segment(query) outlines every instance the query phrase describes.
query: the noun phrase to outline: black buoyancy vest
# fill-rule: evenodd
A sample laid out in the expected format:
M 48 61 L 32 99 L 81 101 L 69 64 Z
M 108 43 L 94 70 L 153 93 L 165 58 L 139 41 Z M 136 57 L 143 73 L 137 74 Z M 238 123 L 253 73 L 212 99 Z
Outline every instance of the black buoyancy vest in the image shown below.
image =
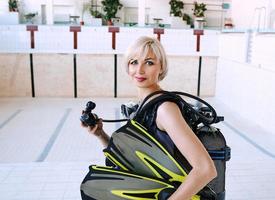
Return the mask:
M 179 102 L 176 102 L 176 99 L 169 99 L 171 100 L 166 99 L 162 99 L 155 103 L 151 106 L 146 108 L 146 110 L 137 116 L 136 115 L 136 120 L 141 124 L 147 128 L 148 132 L 149 133 L 163 145 L 169 152 L 173 157 L 181 160 L 181 163 L 184 163 L 184 168 L 188 171 L 192 170 L 190 165 L 187 161 L 182 155 L 170 137 L 167 133 L 167 132 L 161 130 L 157 127 L 156 120 L 158 107 L 163 103 L 167 101 L 173 102 L 180 106 Z
M 187 123 L 200 140 L 210 155 L 213 160 L 217 170 L 218 176 L 208 184 L 217 194 L 217 200 L 221 200 L 225 199 L 225 177 L 226 163 L 230 158 L 230 148 L 226 145 L 226 141 L 223 135 L 218 128 L 211 126 L 211 124 L 198 126 L 196 122 L 198 118 L 195 113 L 186 106 L 186 102 L 183 104 L 181 97 L 177 95 L 170 93 L 166 93 L 156 97 L 143 106 L 144 110 L 143 108 L 139 113 L 139 109 L 134 119 L 147 128 L 149 133 L 159 141 L 169 152 L 182 166 L 188 173 L 192 168 L 188 161 L 185 158 L 178 149 L 170 137 L 166 132 L 162 131 L 158 128 L 156 123 L 157 111 L 161 104 L 168 101 L 176 103 L 181 111 L 182 114 Z

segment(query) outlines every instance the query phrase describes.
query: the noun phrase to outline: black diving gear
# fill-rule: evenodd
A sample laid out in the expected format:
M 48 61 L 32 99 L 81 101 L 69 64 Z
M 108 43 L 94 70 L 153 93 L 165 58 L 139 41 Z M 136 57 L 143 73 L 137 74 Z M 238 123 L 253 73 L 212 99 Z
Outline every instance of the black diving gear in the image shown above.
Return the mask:
M 194 98 L 208 107 L 196 108 L 182 99 L 178 94 L 190 97 L 194 97 L 189 94 L 176 92 L 159 91 L 148 96 L 139 107 L 132 121 L 128 119 L 128 123 L 116 131 L 112 136 L 109 145 L 104 151 L 108 161 L 113 163 L 113 170 L 123 170 L 129 173 L 139 175 L 143 177 L 149 177 L 153 179 L 160 179 L 173 185 L 173 190 L 167 190 L 167 188 L 163 188 L 162 195 L 155 195 L 155 199 L 159 199 L 164 197 L 168 198 L 175 190 L 188 174 L 191 169 L 190 165 L 184 157 L 175 146 L 168 134 L 158 129 L 155 122 L 157 108 L 162 103 L 166 101 L 172 101 L 178 105 L 186 121 L 204 145 L 214 161 L 219 176 L 212 181 L 198 194 L 192 197 L 195 199 L 216 199 L 220 200 L 224 199 L 225 193 L 225 161 L 229 160 L 230 156 L 230 149 L 226 144 L 225 140 L 221 132 L 210 124 L 216 123 L 224 118 L 218 117 L 214 109 L 207 103 L 197 97 Z M 83 182 L 81 188 L 82 198 L 88 200 L 87 195 L 91 197 L 91 193 L 94 187 L 87 187 L 87 181 L 94 181 L 91 175 L 96 172 L 93 168 L 86 177 Z M 150 185 L 142 184 L 140 190 L 152 189 Z M 124 188 L 129 183 L 123 182 L 119 182 L 117 186 Z M 115 195 L 114 198 L 107 199 L 128 199 Z M 90 186 L 95 183 L 88 182 Z M 106 191 L 111 190 L 107 186 Z M 131 199 L 142 199 L 140 198 L 128 198 Z M 104 120 L 108 122 L 113 120 Z

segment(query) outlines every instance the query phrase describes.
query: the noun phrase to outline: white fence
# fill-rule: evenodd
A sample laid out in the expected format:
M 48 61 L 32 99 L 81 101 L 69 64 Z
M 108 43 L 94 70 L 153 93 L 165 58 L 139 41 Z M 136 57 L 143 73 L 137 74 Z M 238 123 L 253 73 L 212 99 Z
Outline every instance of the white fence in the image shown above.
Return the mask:
M 77 53 L 100 54 L 106 54 L 123 53 L 131 42 L 140 36 L 144 35 L 157 37 L 153 28 L 138 28 L 120 27 L 119 33 L 116 33 L 116 50 L 112 50 L 112 33 L 108 32 L 108 27 L 101 27 L 81 26 L 81 32 L 77 33 L 78 43 L 78 49 L 73 49 L 73 32 L 70 32 L 70 26 L 44 26 L 42 25 L 38 26 L 38 31 L 34 32 L 35 49 L 30 49 L 30 31 L 26 31 L 26 25 L 2 25 L 0 28 L 0 53 L 26 53 L 30 52 L 35 53 Z M 218 41 L 219 31 L 211 30 L 205 30 L 203 35 L 200 38 L 200 52 L 196 52 L 197 36 L 193 34 L 193 29 L 165 29 L 163 34 L 161 34 L 161 40 L 166 50 L 168 55 L 175 55 L 194 56 L 198 55 L 205 56 L 218 56 Z

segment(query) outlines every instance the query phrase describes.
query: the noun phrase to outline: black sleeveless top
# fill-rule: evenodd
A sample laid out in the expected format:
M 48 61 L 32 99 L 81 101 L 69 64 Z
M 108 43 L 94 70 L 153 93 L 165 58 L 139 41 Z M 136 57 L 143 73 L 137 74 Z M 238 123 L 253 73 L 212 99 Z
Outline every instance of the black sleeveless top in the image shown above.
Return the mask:
M 178 149 L 170 137 L 167 132 L 160 130 L 157 126 L 156 121 L 157 115 L 157 111 L 160 105 L 166 101 L 161 101 L 151 106 L 141 115 L 136 116 L 135 119 L 141 124 L 145 127 L 147 128 L 148 132 L 149 133 L 164 146 L 167 150 L 182 166 L 188 172 L 190 171 L 192 167 Z M 176 99 L 174 100 L 168 100 L 169 102 L 173 102 L 177 104 L 182 112 L 183 110 L 183 105 L 176 101 Z

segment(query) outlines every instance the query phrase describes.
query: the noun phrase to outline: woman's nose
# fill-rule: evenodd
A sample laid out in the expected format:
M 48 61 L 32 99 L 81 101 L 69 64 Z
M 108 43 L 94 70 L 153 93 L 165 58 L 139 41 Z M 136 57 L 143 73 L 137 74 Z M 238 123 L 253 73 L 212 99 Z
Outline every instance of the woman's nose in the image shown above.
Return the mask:
M 137 73 L 142 74 L 144 74 L 144 65 L 143 64 L 139 64 L 137 67 Z

